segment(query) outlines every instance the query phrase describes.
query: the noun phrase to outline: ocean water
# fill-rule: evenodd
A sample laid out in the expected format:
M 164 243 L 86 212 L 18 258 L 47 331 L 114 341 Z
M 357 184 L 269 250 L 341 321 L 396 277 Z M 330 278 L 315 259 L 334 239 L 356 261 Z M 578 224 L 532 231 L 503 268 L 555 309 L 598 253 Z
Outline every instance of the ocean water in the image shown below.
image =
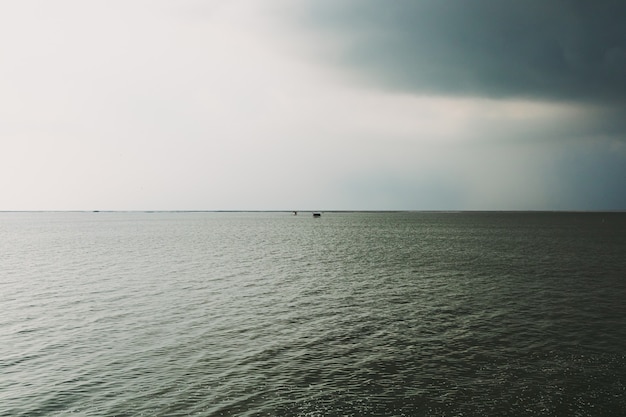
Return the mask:
M 308 213 L 75 213 L 0 213 L 0 416 L 618 416 L 626 413 L 626 213 L 325 213 L 316 220 Z

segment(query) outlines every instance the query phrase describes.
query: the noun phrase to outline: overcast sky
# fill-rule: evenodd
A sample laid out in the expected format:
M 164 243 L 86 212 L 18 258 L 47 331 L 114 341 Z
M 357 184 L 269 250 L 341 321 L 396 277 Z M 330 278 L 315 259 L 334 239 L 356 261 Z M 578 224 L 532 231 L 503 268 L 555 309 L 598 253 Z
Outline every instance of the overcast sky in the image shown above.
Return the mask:
M 329 210 L 336 209 L 389 210 L 587 210 L 626 209 L 626 1 L 532 0 L 521 1 L 349 0 L 22 0 L 0 2 L 0 210 Z

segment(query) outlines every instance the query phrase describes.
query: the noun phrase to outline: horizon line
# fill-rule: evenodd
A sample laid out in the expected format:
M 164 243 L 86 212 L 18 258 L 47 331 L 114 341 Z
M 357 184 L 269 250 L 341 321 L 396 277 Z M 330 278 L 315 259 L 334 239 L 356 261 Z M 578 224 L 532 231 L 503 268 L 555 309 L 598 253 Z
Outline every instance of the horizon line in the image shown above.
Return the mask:
M 507 212 L 514 213 L 560 213 L 626 213 L 626 209 L 593 209 L 589 210 L 581 209 L 330 209 L 326 210 L 314 209 L 300 209 L 296 210 L 282 209 L 180 209 L 176 210 L 164 209 L 126 209 L 94 210 L 74 209 L 52 210 L 42 209 L 40 210 L 0 210 L 0 213 L 292 213 L 297 212 L 310 213 L 314 212 L 331 213 L 408 213 L 410 212 L 421 213 L 495 213 L 499 212 L 503 213 Z

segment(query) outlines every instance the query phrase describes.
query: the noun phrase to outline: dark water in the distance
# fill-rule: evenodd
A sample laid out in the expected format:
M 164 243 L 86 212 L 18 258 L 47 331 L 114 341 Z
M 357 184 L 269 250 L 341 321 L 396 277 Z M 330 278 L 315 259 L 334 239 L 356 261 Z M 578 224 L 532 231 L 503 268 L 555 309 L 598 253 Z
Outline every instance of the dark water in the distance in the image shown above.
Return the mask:
M 0 213 L 0 416 L 620 416 L 626 411 L 626 213 L 324 213 L 319 220 L 304 212 L 296 216 L 286 213 Z

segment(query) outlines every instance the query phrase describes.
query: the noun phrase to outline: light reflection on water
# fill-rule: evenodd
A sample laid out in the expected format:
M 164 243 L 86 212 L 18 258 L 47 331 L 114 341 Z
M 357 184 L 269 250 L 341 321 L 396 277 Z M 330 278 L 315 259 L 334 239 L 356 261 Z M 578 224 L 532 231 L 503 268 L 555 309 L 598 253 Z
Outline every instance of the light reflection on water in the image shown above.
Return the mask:
M 626 307 L 626 214 L 614 213 L 324 213 L 320 219 L 283 213 L 1 213 L 0 280 L 0 416 L 79 415 L 92 416 L 179 415 L 370 416 L 391 415 L 424 416 L 489 415 L 533 416 L 618 415 L 626 406 Z

